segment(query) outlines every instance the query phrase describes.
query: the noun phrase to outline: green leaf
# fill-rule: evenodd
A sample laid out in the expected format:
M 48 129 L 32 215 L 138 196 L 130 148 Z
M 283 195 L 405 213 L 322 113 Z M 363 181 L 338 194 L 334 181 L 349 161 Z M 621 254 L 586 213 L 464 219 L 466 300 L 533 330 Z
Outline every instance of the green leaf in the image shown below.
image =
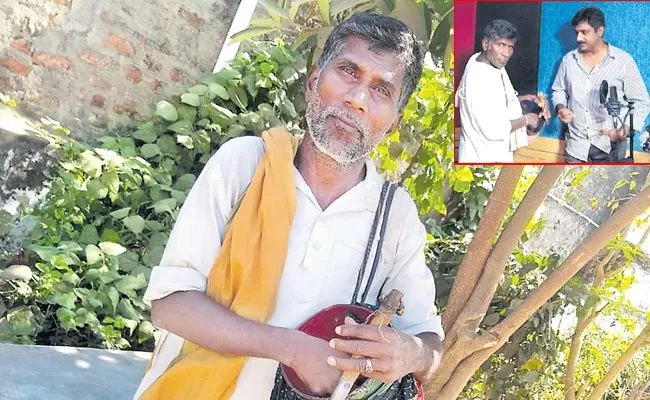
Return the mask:
M 316 30 L 309 30 L 300 33 L 292 44 L 292 50 L 295 50 L 294 51 L 299 48 L 302 44 L 311 39 L 312 39 L 316 38 L 317 34 Z
M 150 121 L 146 123 L 139 126 L 138 130 L 133 133 L 133 138 L 140 140 L 147 143 L 152 143 L 156 141 L 158 136 L 153 122 Z
M 157 144 L 162 154 L 169 156 L 170 155 L 174 155 L 178 153 L 178 150 L 174 138 L 170 135 L 165 135 L 158 139 Z
M 51 262 L 56 255 L 60 253 L 60 250 L 54 247 L 45 246 L 32 245 L 34 244 L 25 246 L 26 249 L 32 251 L 38 255 L 40 259 L 46 262 Z
M 272 17 L 285 19 L 290 20 L 289 16 L 286 10 L 281 7 L 273 0 L 260 0 L 257 2 L 265 8 L 265 9 Z
M 191 106 L 197 107 L 201 104 L 199 95 L 198 95 L 194 93 L 186 93 L 181 95 L 181 102 L 182 102 Z
M 76 326 L 75 318 L 75 314 L 72 310 L 65 308 L 61 307 L 56 310 L 56 315 L 60 322 L 62 327 L 66 330 L 74 329 Z
M 179 116 L 176 108 L 172 104 L 168 102 L 163 100 L 164 101 L 159 101 L 156 105 L 156 114 L 167 121 L 172 122 L 177 121 Z
M 104 255 L 100 248 L 92 244 L 88 244 L 85 249 L 85 253 L 86 261 L 88 265 L 92 265 L 96 264 L 100 262 L 104 259 Z
M 217 83 L 211 83 L 208 85 L 209 91 L 210 93 L 221 98 L 221 99 L 228 100 L 230 98 L 226 89 L 221 85 Z
M 395 6 L 395 0 L 376 0 L 376 5 L 383 14 L 389 14 L 394 10 Z
M 119 302 L 117 309 L 117 313 L 125 318 L 132 320 L 139 321 L 141 318 L 140 313 L 137 312 L 133 306 L 130 300 L 126 298 L 122 298 Z
M 194 149 L 194 145 L 192 137 L 178 134 L 176 138 L 177 142 L 183 146 L 188 149 Z
M 232 35 L 230 39 L 232 43 L 236 43 L 247 40 L 266 34 L 276 32 L 277 30 L 276 28 L 254 27 L 249 28 L 245 29 Z
M 125 252 L 126 250 L 124 247 L 117 243 L 111 242 L 100 242 L 99 244 L 99 248 L 106 254 L 110 256 L 117 256 Z
M 248 98 L 246 92 L 243 88 L 239 87 L 228 87 L 227 90 L 232 101 L 244 112 L 246 112 L 248 104 Z
M 109 191 L 100 181 L 96 179 L 92 179 L 87 183 L 86 187 L 89 194 L 93 199 L 103 199 L 108 195 Z
M 149 143 L 144 145 L 140 148 L 140 152 L 143 157 L 147 159 L 149 159 L 157 156 L 161 154 L 161 151 L 158 145 Z
M 119 292 L 124 294 L 128 296 L 135 291 L 145 287 L 148 284 L 145 278 L 141 273 L 140 275 L 134 276 L 129 275 L 123 276 L 118 280 L 114 282 L 114 286 Z
M 428 44 L 429 42 L 431 30 L 431 24 L 427 17 L 430 16 L 430 12 L 424 3 L 418 3 L 414 0 L 395 0 L 395 7 L 391 13 L 391 16 L 405 23 L 413 32 L 419 41 Z
M 322 22 L 326 25 L 331 25 L 330 18 L 330 0 L 319 0 L 318 2 L 318 6 L 321 19 Z
M 73 291 L 68 293 L 57 293 L 53 295 L 51 299 L 51 303 L 60 305 L 69 309 L 75 308 L 75 304 L 77 297 Z
M 145 224 L 145 220 L 139 215 L 133 215 L 125 218 L 122 222 L 129 230 L 138 235 L 143 231 Z
M 108 228 L 106 228 L 102 233 L 100 240 L 104 241 L 113 242 L 117 243 L 120 242 L 120 238 L 118 232 L 112 229 Z
M 189 174 L 189 173 L 183 175 L 177 179 L 173 186 L 176 190 L 185 191 L 189 190 L 192 187 L 196 180 L 196 176 L 193 174 Z
M 120 270 L 128 273 L 129 272 L 139 265 L 139 255 L 132 251 L 127 251 L 119 256 L 119 266 Z
M 138 340 L 141 344 L 154 338 L 155 329 L 152 323 L 144 319 L 140 324 L 138 328 Z
M 301 5 L 313 2 L 314 0 L 292 0 L 291 2 L 291 6 L 289 10 L 289 17 L 291 21 L 295 21 L 298 12 Z M 275 21 L 271 20 L 269 20 L 273 22 Z
M 172 214 L 177 205 L 177 200 L 173 198 L 169 198 L 167 199 L 160 200 L 153 204 L 154 211 L 156 214 L 160 214 L 166 212 Z
M 339 13 L 363 4 L 370 3 L 372 0 L 331 0 L 330 9 L 330 14 L 335 15 Z
M 184 120 L 180 120 L 168 126 L 167 129 L 178 134 L 188 134 L 192 132 L 192 125 L 193 124 L 188 121 Z M 166 136 L 164 137 L 168 137 L 170 136 Z
M 111 286 L 107 289 L 106 293 L 109 299 L 111 304 L 110 304 L 113 315 L 116 311 L 119 300 L 119 293 L 115 286 Z
M 122 208 L 118 210 L 114 211 L 109 214 L 110 215 L 114 218 L 120 220 L 126 217 L 129 213 L 131 209 L 131 207 L 125 207 L 127 208 Z
M 199 95 L 204 95 L 207 93 L 208 89 L 209 88 L 205 85 L 201 84 L 190 87 L 188 90 L 191 94 L 192 93 Z

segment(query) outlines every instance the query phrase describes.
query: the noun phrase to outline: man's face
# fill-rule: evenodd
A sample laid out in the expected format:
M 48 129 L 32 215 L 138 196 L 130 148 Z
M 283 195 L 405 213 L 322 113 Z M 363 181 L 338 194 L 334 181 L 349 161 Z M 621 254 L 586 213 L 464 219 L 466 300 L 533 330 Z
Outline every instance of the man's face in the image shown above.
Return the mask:
M 590 25 L 584 20 L 574 27 L 576 34 L 576 40 L 578 44 L 578 50 L 581 52 L 593 52 L 602 39 L 602 36 L 604 32 L 604 27 L 599 27 L 597 31 Z
M 482 48 L 490 64 L 499 69 L 504 68 L 513 54 L 516 43 L 516 39 L 498 38 L 494 40 L 482 39 Z
M 306 117 L 312 139 L 318 149 L 342 165 L 348 165 L 364 158 L 381 142 L 385 135 L 395 129 L 402 115 L 398 110 L 398 103 L 403 85 L 404 67 L 395 54 L 390 52 L 376 53 L 368 48 L 368 42 L 362 39 L 351 37 L 346 42 L 342 51 L 327 65 L 321 69 L 314 67 L 310 73 L 307 84 L 306 99 L 308 103 Z

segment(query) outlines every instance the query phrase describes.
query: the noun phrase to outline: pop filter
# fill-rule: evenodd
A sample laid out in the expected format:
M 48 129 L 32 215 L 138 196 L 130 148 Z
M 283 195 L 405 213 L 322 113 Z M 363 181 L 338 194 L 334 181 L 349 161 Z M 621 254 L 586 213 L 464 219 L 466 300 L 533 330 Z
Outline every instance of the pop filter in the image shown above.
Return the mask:
M 607 81 L 603 80 L 600 86 L 600 103 L 604 105 L 607 101 L 607 97 L 609 92 L 609 86 Z

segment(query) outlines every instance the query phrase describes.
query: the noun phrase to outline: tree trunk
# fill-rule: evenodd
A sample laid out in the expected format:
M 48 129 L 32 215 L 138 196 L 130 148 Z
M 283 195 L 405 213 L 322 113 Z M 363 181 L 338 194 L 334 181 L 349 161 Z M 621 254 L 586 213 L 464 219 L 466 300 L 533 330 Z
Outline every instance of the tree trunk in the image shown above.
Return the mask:
M 451 327 L 451 322 L 455 321 L 471 295 L 480 277 L 491 250 L 494 239 L 497 236 L 508 207 L 524 166 L 502 168 L 474 236 L 468 247 L 466 255 L 472 255 L 464 257 L 456 276 L 455 281 L 442 317 L 443 330 L 448 331 Z
M 430 384 L 434 393 L 447 381 L 458 364 L 469 355 L 487 346 L 493 345 L 494 339 L 487 336 L 476 338 L 475 333 L 488 308 L 502 275 L 509 257 L 518 243 L 528 223 L 540 205 L 563 170 L 563 167 L 553 166 L 547 166 L 542 169 L 503 231 L 488 258 L 481 276 L 470 297 L 456 319 L 450 324 L 451 328 L 447 334 L 444 342 L 445 350 L 439 371 Z M 467 258 L 471 263 L 476 256 L 468 251 L 463 260 L 463 264 Z M 470 284 L 456 279 L 454 286 L 469 286 Z M 500 197 L 496 197 L 494 201 L 503 201 Z M 514 167 L 502 167 L 505 169 Z
M 626 351 L 623 354 L 614 364 L 595 388 L 592 392 L 585 400 L 600 400 L 611 384 L 630 361 L 635 354 L 644 346 L 648 344 L 648 340 L 650 337 L 650 325 L 647 325 Z
M 650 188 L 647 187 L 628 201 L 599 228 L 580 244 L 558 268 L 514 310 L 505 319 L 481 336 L 475 336 L 474 332 L 467 332 L 468 338 L 458 341 L 454 347 L 463 346 L 466 350 L 451 349 L 446 355 L 448 359 L 445 364 L 445 356 L 438 375 L 427 387 L 426 395 L 437 400 L 447 400 L 456 399 L 477 369 L 508 340 L 511 335 L 527 321 L 530 317 L 574 276 L 596 252 L 603 248 L 615 235 L 628 225 L 640 214 L 650 207 Z M 491 299 L 494 292 L 485 293 L 478 290 L 482 287 L 480 281 L 472 297 L 485 296 Z M 457 358 L 450 361 L 448 354 L 455 354 Z M 485 269 L 481 282 L 489 271 Z

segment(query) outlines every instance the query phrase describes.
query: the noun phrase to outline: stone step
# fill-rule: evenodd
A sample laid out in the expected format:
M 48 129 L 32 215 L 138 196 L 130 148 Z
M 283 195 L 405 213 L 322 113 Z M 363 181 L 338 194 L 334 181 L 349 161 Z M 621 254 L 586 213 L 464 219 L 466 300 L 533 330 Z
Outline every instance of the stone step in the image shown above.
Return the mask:
M 131 400 L 150 357 L 150 353 L 55 346 L 16 345 L 0 343 L 0 400 Z

